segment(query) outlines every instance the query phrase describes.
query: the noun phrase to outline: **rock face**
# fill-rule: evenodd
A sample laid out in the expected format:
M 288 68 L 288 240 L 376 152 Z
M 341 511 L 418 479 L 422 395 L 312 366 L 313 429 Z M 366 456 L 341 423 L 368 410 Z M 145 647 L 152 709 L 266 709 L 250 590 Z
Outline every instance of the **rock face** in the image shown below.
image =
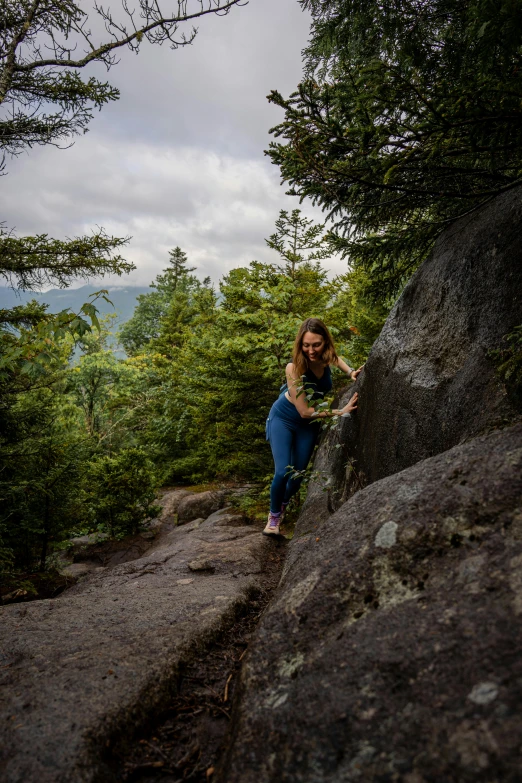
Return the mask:
M 163 508 L 159 519 L 165 519 L 176 514 L 177 514 L 179 505 L 183 499 L 194 494 L 190 490 L 184 489 L 176 489 L 164 493 L 159 500 L 159 505 Z
M 149 552 L 135 561 L 99 571 L 54 600 L 0 607 L 0 778 L 3 783 L 80 783 L 114 779 L 102 756 L 107 742 L 145 721 L 174 687 L 177 667 L 227 622 L 256 589 L 269 542 L 265 541 L 256 527 L 245 525 L 238 515 L 225 510 L 198 522 L 162 531 Z M 190 567 L 194 562 L 205 563 L 205 568 Z
M 354 388 L 361 394 L 358 414 L 341 421 L 339 430 L 325 441 L 314 466 L 331 483 L 328 495 L 323 492 L 323 481 L 315 482 L 308 495 L 307 506 L 310 519 L 326 517 L 360 487 L 401 470 L 477 435 L 516 419 L 517 414 L 495 372 L 494 364 L 487 352 L 499 347 L 503 337 L 522 321 L 522 188 L 508 192 L 473 214 L 456 222 L 439 239 L 431 255 L 412 278 L 391 313 Z
M 192 493 L 182 498 L 179 503 L 177 510 L 178 518 L 178 524 L 181 525 L 198 518 L 205 518 L 212 514 L 216 511 L 225 506 L 228 493 L 224 490 L 212 490 L 207 492 Z
M 330 783 L 402 781 L 409 783 L 518 783 L 522 766 L 522 656 L 522 424 L 482 436 L 375 483 L 355 495 L 325 522 L 313 524 L 304 516 L 297 525 L 281 586 L 259 628 L 242 674 L 242 692 L 235 719 L 234 740 L 218 779 L 227 783 Z

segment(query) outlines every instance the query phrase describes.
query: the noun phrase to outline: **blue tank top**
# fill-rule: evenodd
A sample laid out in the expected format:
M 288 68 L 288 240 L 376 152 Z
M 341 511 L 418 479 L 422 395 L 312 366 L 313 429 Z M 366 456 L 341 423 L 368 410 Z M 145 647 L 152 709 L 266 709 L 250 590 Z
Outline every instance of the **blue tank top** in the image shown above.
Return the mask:
M 307 395 L 313 394 L 311 401 L 316 401 L 325 397 L 323 396 L 332 390 L 332 380 L 330 367 L 326 366 L 322 377 L 318 379 L 310 368 L 304 373 L 304 384 Z M 286 382 L 281 388 L 280 396 L 288 391 L 288 385 Z

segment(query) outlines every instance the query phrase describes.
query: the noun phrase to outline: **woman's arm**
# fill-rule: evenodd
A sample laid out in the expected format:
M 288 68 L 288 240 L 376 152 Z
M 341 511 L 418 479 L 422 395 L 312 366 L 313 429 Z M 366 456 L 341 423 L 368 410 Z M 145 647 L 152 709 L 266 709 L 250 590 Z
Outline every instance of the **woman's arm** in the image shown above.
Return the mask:
M 354 381 L 356 380 L 364 365 L 363 365 L 357 369 L 350 368 L 348 364 L 344 360 L 339 357 L 335 363 L 335 364 L 340 370 L 344 372 Z
M 354 394 L 348 403 L 343 409 L 328 411 L 315 411 L 314 407 L 309 405 L 306 395 L 306 391 L 303 387 L 304 382 L 302 378 L 296 377 L 293 363 L 289 363 L 286 368 L 286 375 L 289 396 L 302 418 L 328 418 L 333 416 L 346 414 L 356 409 L 358 394 Z
M 294 365 L 292 362 L 286 365 L 286 377 L 288 388 L 288 393 L 291 401 L 295 406 L 302 418 L 311 418 L 315 412 L 314 408 L 308 404 L 308 400 L 306 398 L 306 393 L 303 387 L 304 383 L 303 379 L 296 376 Z

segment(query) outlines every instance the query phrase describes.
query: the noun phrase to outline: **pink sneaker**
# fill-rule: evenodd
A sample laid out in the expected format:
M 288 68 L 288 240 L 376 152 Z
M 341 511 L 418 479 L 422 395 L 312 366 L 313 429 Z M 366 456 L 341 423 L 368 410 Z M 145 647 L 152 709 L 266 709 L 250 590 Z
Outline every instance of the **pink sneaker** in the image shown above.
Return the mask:
M 263 532 L 264 535 L 271 535 L 276 536 L 280 535 L 280 526 L 282 519 L 282 512 L 277 513 L 269 512 L 267 524 Z

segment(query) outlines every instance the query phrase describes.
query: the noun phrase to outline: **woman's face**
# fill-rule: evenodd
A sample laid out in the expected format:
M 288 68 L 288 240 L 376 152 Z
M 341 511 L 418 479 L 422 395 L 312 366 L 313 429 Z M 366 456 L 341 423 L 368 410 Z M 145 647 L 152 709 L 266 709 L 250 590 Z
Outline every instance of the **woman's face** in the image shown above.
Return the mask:
M 322 336 L 309 331 L 308 331 L 303 335 L 302 342 L 302 351 L 309 361 L 316 361 L 320 359 L 324 350 L 325 345 L 325 341 Z

